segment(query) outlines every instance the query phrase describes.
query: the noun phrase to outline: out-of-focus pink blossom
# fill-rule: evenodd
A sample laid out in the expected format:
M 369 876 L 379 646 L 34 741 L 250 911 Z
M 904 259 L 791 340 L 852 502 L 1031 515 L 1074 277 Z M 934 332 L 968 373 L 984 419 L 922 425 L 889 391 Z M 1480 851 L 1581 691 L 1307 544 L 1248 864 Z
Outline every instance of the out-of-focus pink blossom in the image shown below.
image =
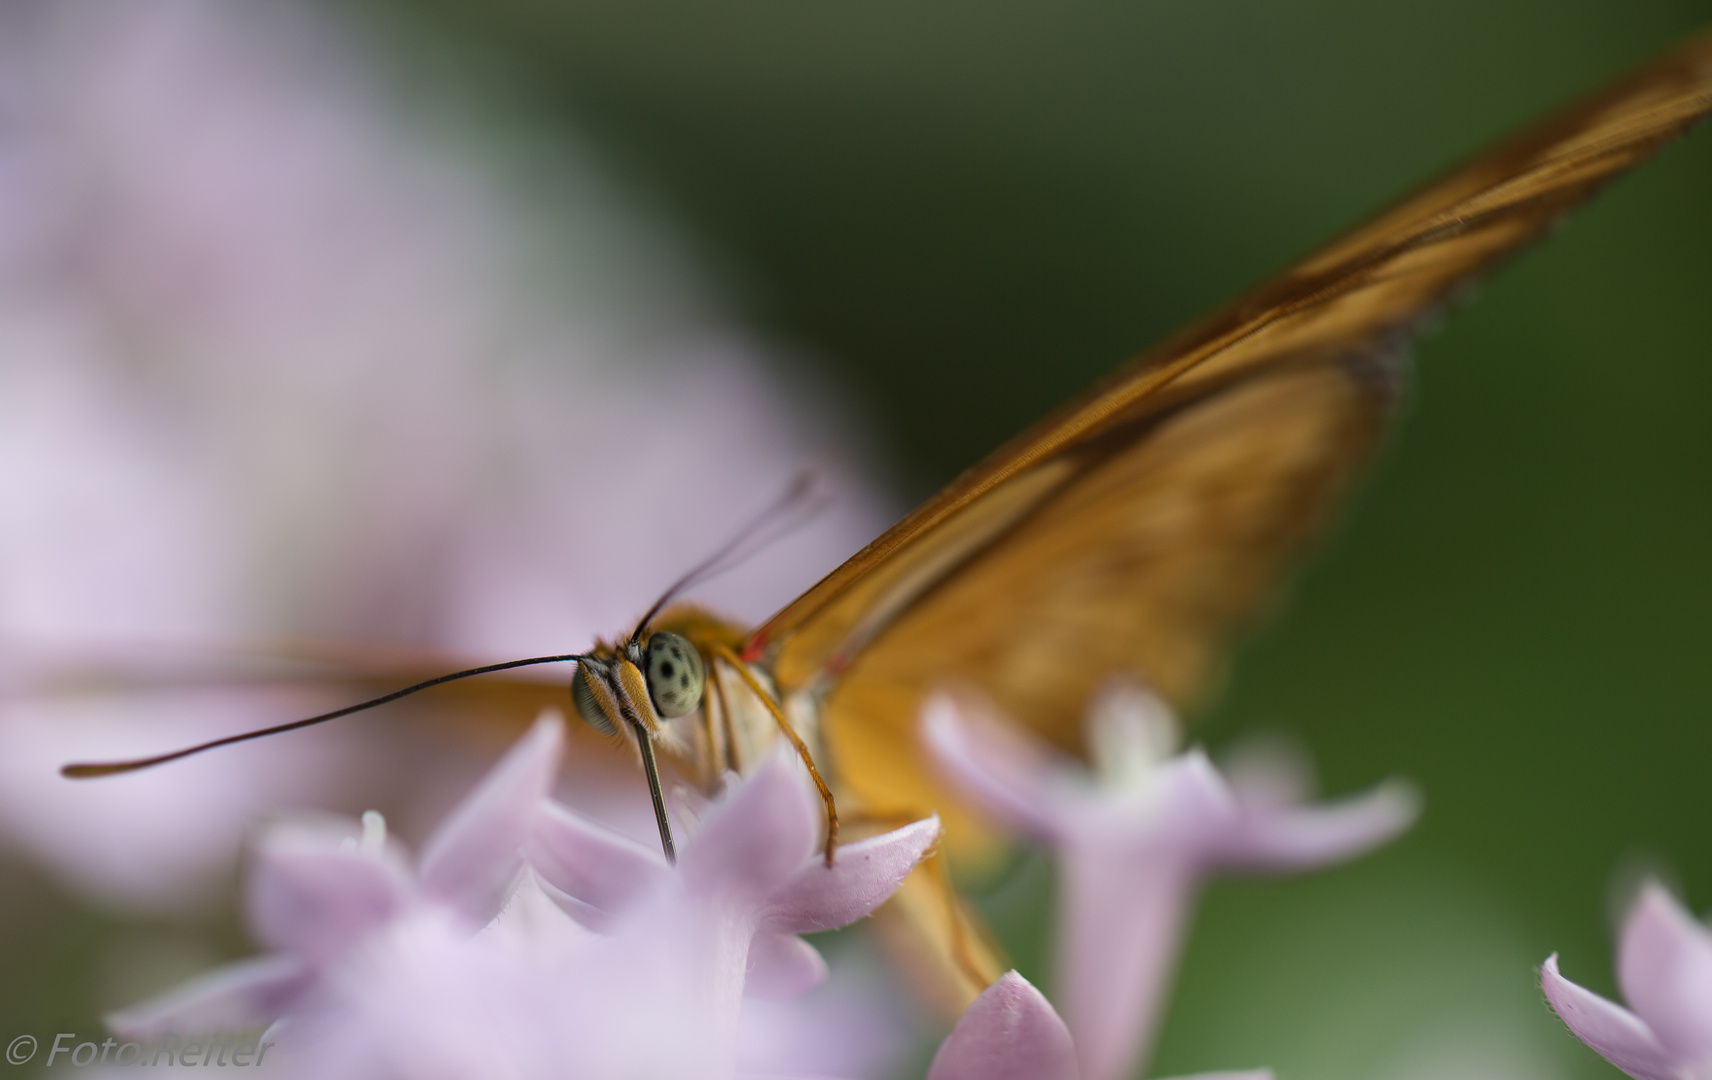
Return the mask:
M 1618 953 L 1617 976 L 1628 1010 L 1562 977 L 1555 953 L 1544 962 L 1540 981 L 1548 1000 L 1571 1031 L 1617 1067 L 1638 1080 L 1706 1080 L 1712 1076 L 1712 933 L 1657 882 L 1646 883 L 1625 918 Z
M 258 841 L 248 889 L 248 920 L 257 939 L 274 951 L 270 956 L 218 971 L 169 994 L 110 1017 L 110 1027 L 129 1038 L 148 1038 L 167 1031 L 227 1030 L 267 1023 L 305 997 L 324 990 L 319 984 L 339 981 L 348 958 L 395 929 L 406 939 L 460 933 L 467 938 L 492 920 L 509 896 L 523 863 L 523 848 L 556 774 L 563 743 L 563 721 L 551 715 L 542 718 L 458 807 L 427 842 L 414 874 L 387 838 L 379 814 L 365 816 L 360 841 L 348 829 L 324 824 L 279 825 Z
M 1417 805 L 1411 790 L 1394 782 L 1337 803 L 1304 807 L 1281 795 L 1296 786 L 1283 777 L 1251 772 L 1226 779 L 1198 748 L 1175 755 L 1176 722 L 1160 699 L 1140 688 L 1124 687 L 1107 692 L 1090 714 L 1088 734 L 1096 775 L 1066 761 L 1010 724 L 942 696 L 931 701 L 925 711 L 925 738 L 938 764 L 975 800 L 1009 828 L 1052 845 L 1060 880 L 1056 965 L 1058 993 L 1086 1080 L 1119 1080 L 1148 1053 L 1193 900 L 1206 877 L 1219 872 L 1302 870 L 1351 858 L 1396 836 L 1414 820 Z
M 551 203 L 523 198 L 524 185 L 398 87 L 328 7 L 272 0 L 239 6 L 210 0 L 23 0 L 0 11 L 0 503 L 0 690 L 29 675 L 44 649 L 58 659 L 134 658 L 138 646 L 265 648 L 305 637 L 427 647 L 496 659 L 573 650 L 627 625 L 663 587 L 768 500 L 807 460 L 842 478 L 843 501 L 768 558 L 709 585 L 703 596 L 739 617 L 762 617 L 872 535 L 883 517 L 847 476 L 825 411 L 777 387 L 751 345 L 724 323 L 664 233 L 609 185 L 577 147 L 559 156 Z M 329 799 L 353 776 L 384 771 L 351 737 L 330 729 L 274 741 L 265 749 L 91 787 L 58 780 L 61 762 L 157 751 L 328 707 L 321 699 L 202 697 L 190 702 L 124 697 L 0 701 L 0 833 L 78 887 L 125 905 L 167 908 L 208 896 L 257 812 Z

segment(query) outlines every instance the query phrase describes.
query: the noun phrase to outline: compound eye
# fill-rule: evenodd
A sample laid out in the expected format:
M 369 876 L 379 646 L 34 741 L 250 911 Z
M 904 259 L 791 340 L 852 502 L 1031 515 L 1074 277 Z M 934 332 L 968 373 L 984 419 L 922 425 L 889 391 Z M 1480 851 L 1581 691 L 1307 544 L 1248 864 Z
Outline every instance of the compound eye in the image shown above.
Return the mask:
M 694 710 L 701 701 L 705 680 L 703 661 L 695 647 L 683 636 L 669 632 L 657 632 L 649 639 L 646 658 L 646 680 L 652 703 L 657 714 L 668 719 L 681 717 Z
M 571 685 L 572 698 L 578 713 L 589 726 L 606 735 L 617 735 L 617 729 L 601 707 L 588 683 L 585 670 L 580 664 L 573 677 Z

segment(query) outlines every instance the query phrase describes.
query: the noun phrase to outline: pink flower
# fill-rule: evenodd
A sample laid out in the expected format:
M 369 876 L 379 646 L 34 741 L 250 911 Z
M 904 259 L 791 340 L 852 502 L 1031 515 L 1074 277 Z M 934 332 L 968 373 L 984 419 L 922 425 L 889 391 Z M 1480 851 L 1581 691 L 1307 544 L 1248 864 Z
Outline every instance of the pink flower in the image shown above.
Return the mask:
M 689 961 L 706 988 L 706 1000 L 733 1018 L 741 993 L 775 999 L 792 997 L 819 983 L 827 974 L 823 959 L 798 934 L 838 928 L 864 917 L 894 892 L 939 836 L 937 817 L 839 847 L 835 866 L 825 867 L 819 852 L 822 811 L 805 786 L 806 775 L 789 747 L 784 745 L 748 780 L 730 779 L 728 794 L 709 806 L 676 868 L 668 868 L 658 851 L 616 835 L 557 805 L 540 817 L 530 858 L 543 882 L 576 918 L 619 939 L 628 935 L 673 939 L 676 956 Z
M 1000 978 L 971 1004 L 937 1052 L 925 1080 L 1078 1080 L 1082 1076 L 1070 1032 L 1048 1001 L 1029 983 L 1013 970 Z M 1205 1074 L 1182 1080 L 1272 1080 L 1270 1070 Z
M 1545 961 L 1540 981 L 1548 1000 L 1570 1030 L 1619 1069 L 1639 1080 L 1707 1080 L 1712 1077 L 1712 931 L 1695 919 L 1657 882 L 1646 883 L 1625 918 L 1618 954 L 1617 979 L 1630 1008 L 1624 1008 L 1562 977 L 1555 953 Z
M 836 867 L 825 867 L 816 848 L 821 816 L 788 749 L 707 806 L 677 865 L 547 801 L 564 734 L 558 718 L 543 718 L 435 832 L 413 872 L 386 839 L 377 814 L 366 817 L 360 843 L 345 832 L 307 824 L 276 829 L 259 843 L 249 889 L 249 921 L 270 955 L 228 968 L 109 1019 L 115 1031 L 128 1038 L 239 1028 L 282 1018 L 276 1029 L 290 1074 L 321 1078 L 424 1077 L 449 1075 L 739 1077 L 746 1058 L 760 1058 L 772 1072 L 790 1055 L 740 1038 L 739 1020 L 745 991 L 776 999 L 801 994 L 827 974 L 822 958 L 796 934 L 839 927 L 866 915 L 893 892 L 939 835 L 935 818 L 843 847 Z M 600 930 L 583 929 L 562 907 Z M 515 887 L 526 859 L 535 868 Z
M 540 816 L 529 857 L 541 882 L 569 913 L 600 930 L 602 937 L 576 957 L 574 1031 L 565 1051 L 577 1066 L 565 1075 L 596 1077 L 619 1075 L 714 1077 L 745 1075 L 745 1059 L 758 1051 L 770 1073 L 778 1069 L 777 1055 L 741 1043 L 739 1023 L 745 995 L 774 1000 L 795 997 L 826 976 L 825 962 L 798 934 L 838 928 L 864 917 L 893 893 L 939 835 L 935 817 L 840 848 L 835 867 L 825 867 L 819 851 L 822 810 L 807 788 L 807 775 L 790 749 L 784 745 L 748 779 L 728 778 L 726 792 L 703 809 L 673 868 L 655 849 L 636 844 L 556 805 Z
M 1013 726 L 939 696 L 925 709 L 925 733 L 930 750 L 946 773 L 1002 824 L 1053 846 L 1060 880 L 1056 981 L 1084 1077 L 1093 1080 L 1125 1078 L 1148 1052 L 1191 905 L 1204 879 L 1217 872 L 1301 870 L 1348 859 L 1396 836 L 1415 818 L 1415 800 L 1408 789 L 1394 783 L 1328 806 L 1301 806 L 1286 793 L 1292 785 L 1274 770 L 1225 778 L 1198 748 L 1172 756 L 1175 721 L 1157 697 L 1134 687 L 1109 692 L 1092 711 L 1088 726 L 1096 776 L 1060 758 Z
M 296 1004 L 280 1037 L 290 1075 L 325 1080 L 437 1080 L 442 1077 L 505 1077 L 582 1080 L 629 1076 L 669 1080 L 776 1079 L 805 1071 L 798 1062 L 826 1059 L 826 1047 L 794 1048 L 785 1040 L 740 1039 L 726 1016 L 709 1001 L 693 955 L 678 952 L 686 937 L 669 924 L 638 922 L 634 931 L 599 938 L 582 931 L 528 879 L 496 922 L 474 939 L 449 927 L 445 920 L 420 917 L 402 920 L 369 939 Z M 827 1031 L 833 1039 L 848 1039 L 845 1022 L 864 1029 L 866 1017 L 843 1015 Z M 780 1017 L 787 1032 L 794 1028 L 797 1017 Z
M 259 839 L 248 887 L 248 919 L 254 933 L 272 954 L 212 973 L 162 997 L 109 1017 L 110 1027 L 129 1038 L 147 1038 L 166 1031 L 228 1030 L 270 1022 L 307 996 L 327 992 L 324 984 L 337 983 L 350 956 L 386 933 L 397 931 L 405 937 L 471 936 L 492 920 L 508 897 L 523 865 L 523 849 L 535 818 L 557 772 L 564 736 L 562 719 L 545 715 L 454 811 L 428 841 L 414 873 L 387 838 L 379 814 L 364 815 L 360 842 L 347 829 L 321 823 L 278 826 Z

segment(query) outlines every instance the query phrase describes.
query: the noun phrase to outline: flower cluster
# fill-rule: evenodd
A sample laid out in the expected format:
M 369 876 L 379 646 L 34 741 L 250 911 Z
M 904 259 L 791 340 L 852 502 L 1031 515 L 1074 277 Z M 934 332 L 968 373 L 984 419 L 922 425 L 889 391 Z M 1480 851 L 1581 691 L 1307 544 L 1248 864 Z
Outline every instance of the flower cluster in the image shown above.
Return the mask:
M 322 824 L 277 826 L 258 840 L 249 881 L 247 915 L 256 937 L 272 951 L 109 1018 L 116 1033 L 131 1039 L 274 1024 L 297 1072 L 320 1077 L 742 1075 L 739 1015 L 745 994 L 789 998 L 821 982 L 827 967 L 797 934 L 841 926 L 862 917 L 889 896 L 934 843 L 940 829 L 933 818 L 845 847 L 831 870 L 816 858 L 817 812 L 794 757 L 777 757 L 705 808 L 678 865 L 548 799 L 563 746 L 562 721 L 547 715 L 523 738 L 431 837 L 413 866 L 372 812 L 359 831 Z
M 319 1077 L 536 1076 L 712 1077 L 780 1074 L 780 1048 L 759 1043 L 744 1020 L 764 1002 L 795 1002 L 827 976 L 826 961 L 798 935 L 852 924 L 884 902 L 937 841 L 936 817 L 841 847 L 831 868 L 816 856 L 820 817 L 798 761 L 784 748 L 748 778 L 731 777 L 724 795 L 691 812 L 691 835 L 678 864 L 549 798 L 564 743 L 560 720 L 545 716 L 434 833 L 413 866 L 373 812 L 357 825 L 279 824 L 257 841 L 247 896 L 250 926 L 270 952 L 109 1018 L 115 1032 L 129 1039 L 272 1024 L 289 1070 Z M 949 775 L 1001 820 L 1054 846 L 1068 886 L 1060 968 L 1065 1017 L 1016 972 L 1005 975 L 972 1004 L 934 1055 L 929 1080 L 1117 1080 L 1139 1064 L 1160 1009 L 1171 958 L 1198 881 L 1221 869 L 1296 869 L 1355 854 L 1396 834 L 1413 816 L 1409 797 L 1391 786 L 1335 806 L 1309 807 L 1259 794 L 1279 785 L 1222 776 L 1199 750 L 1170 756 L 1165 739 L 1170 715 L 1143 690 L 1110 695 L 1091 720 L 1100 781 L 1083 778 L 999 721 L 940 698 L 926 710 L 925 741 Z

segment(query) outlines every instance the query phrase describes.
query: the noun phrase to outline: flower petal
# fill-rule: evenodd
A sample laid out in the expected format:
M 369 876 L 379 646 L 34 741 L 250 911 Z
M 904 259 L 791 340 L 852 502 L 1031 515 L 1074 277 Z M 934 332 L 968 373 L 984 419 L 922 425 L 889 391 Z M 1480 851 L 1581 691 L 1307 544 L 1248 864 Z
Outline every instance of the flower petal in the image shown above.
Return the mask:
M 781 1001 L 797 996 L 822 982 L 827 976 L 828 968 L 820 953 L 809 943 L 790 933 L 764 931 L 753 937 L 749 948 L 747 977 L 744 988 L 745 995 L 773 1001 Z
M 1201 747 L 1193 747 L 1161 765 L 1150 782 L 1130 790 L 1109 792 L 1107 798 L 1112 806 L 1122 808 L 1117 820 L 1103 827 L 1111 830 L 1110 841 L 1139 850 L 1169 850 L 1187 857 L 1187 862 L 1200 868 L 1213 861 L 1241 821 L 1241 806 L 1226 780 Z M 1091 830 L 1079 823 L 1071 834 L 1073 840 L 1087 840 Z
M 425 893 L 449 904 L 477 925 L 485 924 L 498 912 L 522 865 L 521 850 L 557 772 L 564 739 L 563 720 L 556 712 L 546 711 L 426 842 L 420 862 L 420 877 Z
M 820 931 L 845 926 L 869 914 L 895 892 L 937 839 L 941 828 L 936 815 L 893 831 L 838 847 L 834 866 L 827 868 L 817 856 L 769 899 L 768 925 L 794 933 Z
M 927 1080 L 1076 1080 L 1078 1074 L 1075 1053 L 1068 1030 L 1045 998 L 1014 970 L 1003 975 L 971 1004 L 937 1052 L 927 1074 Z
M 371 851 L 339 844 L 338 838 L 317 827 L 281 826 L 266 834 L 255 844 L 255 863 L 247 884 L 248 918 L 257 939 L 270 948 L 292 954 L 312 964 L 329 961 L 396 916 L 412 903 L 416 888 L 402 862 L 389 851 Z
M 784 1002 L 744 997 L 738 1027 L 736 1062 L 738 1076 L 805 1076 L 867 1078 L 921 1076 L 920 1066 L 906 1072 L 905 1065 L 918 1053 L 919 1021 L 912 1010 L 915 1003 L 898 994 L 896 980 L 885 975 L 867 950 L 844 949 L 825 983 L 808 994 Z
M 1629 1006 L 1650 1028 L 1660 1043 L 1680 1060 L 1702 1060 L 1712 1056 L 1712 933 L 1692 917 L 1664 887 L 1651 881 L 1642 890 L 1626 917 L 1619 948 L 1618 980 Z
M 547 801 L 536 820 L 525 854 L 543 882 L 580 905 L 572 915 L 597 930 L 605 927 L 588 923 L 589 914 L 600 923 L 619 913 L 650 888 L 669 880 L 670 872 L 659 852 L 599 825 L 558 804 Z
M 747 780 L 734 784 L 735 790 L 710 805 L 699 831 L 692 838 L 679 864 L 685 883 L 695 892 L 704 894 L 733 889 L 759 898 L 771 894 L 799 868 L 813 850 L 820 827 L 819 805 L 810 798 L 800 761 L 782 739 L 772 757 Z
M 1014 830 L 1042 839 L 1050 839 L 1059 832 L 1059 815 L 1052 812 L 1062 798 L 1056 786 L 1064 766 L 1047 755 L 1041 747 L 997 719 L 963 707 L 946 694 L 932 696 L 923 707 L 923 738 L 938 767 L 993 815 Z
M 1233 826 L 1210 855 L 1223 868 L 1278 871 L 1308 869 L 1353 858 L 1386 843 L 1408 828 L 1419 815 L 1420 799 L 1413 786 L 1401 781 L 1388 781 L 1360 795 L 1325 804 L 1291 807 L 1244 806 Z
M 1674 1060 L 1654 1036 L 1650 1028 L 1632 1013 L 1564 978 L 1558 970 L 1557 955 L 1553 954 L 1544 963 L 1541 974 L 1542 989 L 1558 1015 L 1576 1036 L 1620 1069 L 1638 1080 L 1679 1080 Z
M 1083 1075 L 1089 1080 L 1111 1080 L 1132 1075 L 1150 1049 L 1160 1022 L 1193 899 L 1199 891 L 1194 866 L 1175 852 L 1138 853 L 1107 848 L 1066 845 L 1059 852 L 1059 901 L 1056 986 L 1064 1020 L 1073 1034 Z
M 191 1034 L 239 1030 L 269 1023 L 310 983 L 304 964 L 293 957 L 274 955 L 236 963 L 217 969 L 156 997 L 107 1016 L 104 1021 L 113 1033 L 124 1039 L 147 1040 L 169 1032 Z

